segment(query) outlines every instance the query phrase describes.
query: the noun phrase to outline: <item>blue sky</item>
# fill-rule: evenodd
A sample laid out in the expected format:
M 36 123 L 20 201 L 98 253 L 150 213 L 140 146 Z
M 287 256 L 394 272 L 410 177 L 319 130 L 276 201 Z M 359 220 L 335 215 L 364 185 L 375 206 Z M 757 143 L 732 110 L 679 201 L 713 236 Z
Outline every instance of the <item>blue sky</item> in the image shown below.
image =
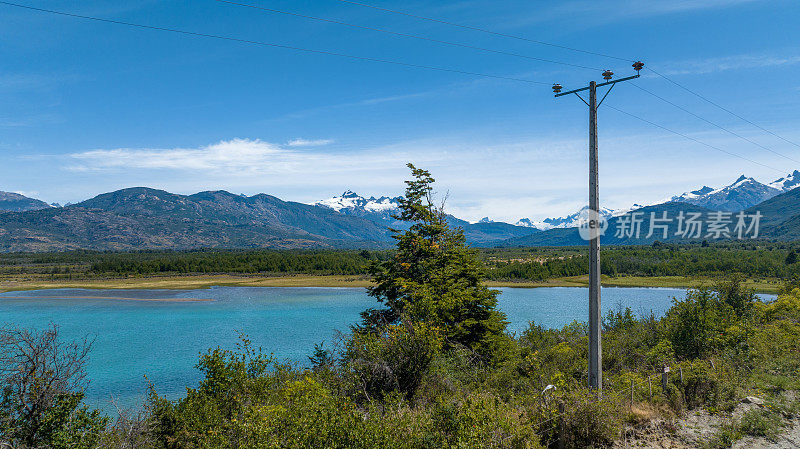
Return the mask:
M 401 194 L 408 161 L 432 171 L 452 213 L 474 221 L 484 216 L 503 221 L 564 215 L 586 203 L 587 110 L 576 97 L 553 99 L 549 86 L 377 63 L 101 23 L 0 5 L 0 190 L 21 192 L 51 202 L 74 202 L 117 188 L 143 185 L 181 193 L 218 189 L 247 194 L 266 192 L 287 200 L 310 202 L 351 189 L 363 195 Z M 375 1 L 370 4 L 644 62 L 678 82 L 790 140 L 800 143 L 800 3 L 791 0 L 599 1 Z M 215 1 L 17 1 L 26 5 L 103 18 L 349 54 L 580 87 L 601 76 L 597 71 L 466 49 L 236 6 Z M 601 205 L 614 208 L 650 202 L 706 184 L 718 188 L 744 174 L 769 183 L 800 164 L 723 132 L 627 84 L 618 85 L 605 103 L 764 165 L 758 165 L 708 148 L 610 109 L 600 109 Z M 630 63 L 432 23 L 334 0 L 294 1 L 240 0 L 256 5 L 585 66 L 614 70 L 619 76 L 631 73 Z M 800 161 L 800 148 L 767 134 L 645 71 L 637 84 L 778 153 Z

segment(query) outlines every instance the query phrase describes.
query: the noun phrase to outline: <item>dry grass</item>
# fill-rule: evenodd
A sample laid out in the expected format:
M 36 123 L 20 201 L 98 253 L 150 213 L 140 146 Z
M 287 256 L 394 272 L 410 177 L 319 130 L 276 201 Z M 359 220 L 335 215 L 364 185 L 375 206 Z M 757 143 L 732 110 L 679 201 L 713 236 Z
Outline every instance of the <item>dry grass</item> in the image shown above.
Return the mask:
M 200 289 L 215 286 L 301 287 L 366 287 L 372 285 L 368 277 L 352 275 L 287 275 L 283 276 L 231 275 L 176 275 L 89 279 L 50 279 L 44 276 L 29 275 L 21 276 L 10 276 L 0 279 L 0 292 L 26 290 L 61 288 L 119 289 Z M 653 277 L 623 276 L 612 278 L 603 276 L 603 285 L 609 287 L 663 287 L 680 288 L 711 287 L 714 283 L 714 279 L 674 276 Z M 486 281 L 488 287 L 536 288 L 541 287 L 586 287 L 588 283 L 588 275 L 550 279 L 543 281 Z M 758 280 L 748 279 L 744 285 L 760 293 L 776 293 L 782 284 L 773 280 Z

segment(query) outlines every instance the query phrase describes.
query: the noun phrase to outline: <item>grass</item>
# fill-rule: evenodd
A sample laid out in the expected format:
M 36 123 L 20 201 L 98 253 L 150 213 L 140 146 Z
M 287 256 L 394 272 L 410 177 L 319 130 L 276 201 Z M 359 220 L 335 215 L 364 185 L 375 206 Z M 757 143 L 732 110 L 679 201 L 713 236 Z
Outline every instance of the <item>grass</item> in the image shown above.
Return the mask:
M 27 290 L 61 288 L 116 289 L 200 289 L 215 286 L 302 287 L 366 287 L 372 284 L 366 276 L 352 275 L 286 275 L 282 276 L 234 275 L 218 274 L 220 275 L 172 275 L 113 278 L 53 279 L 46 276 L 27 275 L 23 276 L 10 275 L 0 279 L 0 292 Z M 603 285 L 609 287 L 656 287 L 689 288 L 713 285 L 714 279 L 694 277 L 672 276 L 651 277 L 633 276 L 608 277 L 603 275 Z M 588 276 L 554 278 L 543 281 L 486 281 L 489 287 L 506 287 L 527 288 L 550 287 L 584 287 L 588 285 Z M 760 293 L 776 293 L 782 285 L 777 280 L 745 280 L 745 285 Z

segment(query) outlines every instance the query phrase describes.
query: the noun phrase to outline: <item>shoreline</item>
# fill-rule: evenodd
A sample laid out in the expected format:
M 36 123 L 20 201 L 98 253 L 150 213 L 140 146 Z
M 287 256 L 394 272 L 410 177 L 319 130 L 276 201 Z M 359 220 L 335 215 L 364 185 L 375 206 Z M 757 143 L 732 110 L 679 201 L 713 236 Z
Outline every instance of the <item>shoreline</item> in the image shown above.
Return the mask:
M 368 287 L 373 284 L 365 276 L 324 275 L 246 276 L 222 274 L 218 275 L 183 275 L 72 280 L 64 279 L 29 279 L 9 278 L 0 280 L 0 293 L 20 291 L 56 289 L 66 288 L 75 289 L 105 289 L 109 290 L 140 289 L 190 290 L 211 288 L 217 286 L 268 287 Z M 612 278 L 603 275 L 602 282 L 603 287 L 694 288 L 713 286 L 715 280 L 708 278 L 675 276 L 653 277 L 623 276 Z M 503 287 L 516 288 L 585 287 L 589 284 L 587 275 L 551 279 L 544 281 L 486 281 L 486 285 L 493 288 Z M 778 280 L 761 280 L 747 279 L 743 284 L 757 293 L 768 294 L 776 294 L 783 284 Z

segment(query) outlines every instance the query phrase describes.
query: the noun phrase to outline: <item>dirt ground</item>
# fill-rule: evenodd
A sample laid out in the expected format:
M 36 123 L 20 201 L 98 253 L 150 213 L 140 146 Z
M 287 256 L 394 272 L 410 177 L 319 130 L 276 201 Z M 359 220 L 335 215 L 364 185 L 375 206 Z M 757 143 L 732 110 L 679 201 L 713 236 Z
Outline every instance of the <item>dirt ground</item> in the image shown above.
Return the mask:
M 740 403 L 732 414 L 714 415 L 703 410 L 688 412 L 682 417 L 670 419 L 656 418 L 637 426 L 628 427 L 623 436 L 614 446 L 615 449 L 639 448 L 644 449 L 683 449 L 703 447 L 714 435 L 722 425 L 734 418 L 738 419 L 749 410 L 760 406 L 754 404 Z M 800 419 L 787 420 L 779 436 L 772 440 L 762 437 L 746 436 L 733 444 L 732 449 L 738 449 L 760 448 L 767 449 L 800 449 Z

